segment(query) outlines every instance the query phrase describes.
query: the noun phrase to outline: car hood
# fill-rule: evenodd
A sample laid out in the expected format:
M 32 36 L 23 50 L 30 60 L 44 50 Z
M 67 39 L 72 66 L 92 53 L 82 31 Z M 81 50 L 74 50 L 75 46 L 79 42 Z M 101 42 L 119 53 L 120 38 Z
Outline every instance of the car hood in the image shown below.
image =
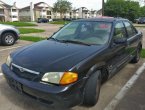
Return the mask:
M 15 29 L 15 26 L 9 25 L 0 24 L 0 30 L 7 29 Z
M 80 62 L 86 58 L 87 58 L 93 54 L 95 52 L 101 49 L 103 47 L 101 46 L 94 46 L 96 45 L 90 46 L 78 44 L 66 43 L 57 42 L 52 40 L 45 40 L 37 43 L 35 43 L 30 46 L 25 47 L 16 51 L 17 52 L 12 53 L 13 63 L 15 63 L 15 64 L 28 69 L 43 73 L 46 72 L 60 72 L 67 71 Z

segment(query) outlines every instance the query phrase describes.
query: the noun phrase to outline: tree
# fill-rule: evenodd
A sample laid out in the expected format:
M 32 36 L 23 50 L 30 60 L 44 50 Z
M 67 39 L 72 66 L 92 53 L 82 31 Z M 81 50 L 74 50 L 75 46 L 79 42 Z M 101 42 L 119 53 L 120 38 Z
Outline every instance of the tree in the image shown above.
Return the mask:
M 139 2 L 128 0 L 107 0 L 107 2 L 105 4 L 105 10 L 104 8 L 105 14 L 106 16 L 121 17 L 126 18 L 132 21 L 134 21 L 134 19 L 139 17 L 140 15 L 140 7 Z
M 63 17 L 64 19 L 64 14 L 68 12 L 72 9 L 72 3 L 66 0 L 58 0 L 56 1 L 58 2 L 54 3 L 53 10 L 55 12 L 59 12 L 62 19 Z

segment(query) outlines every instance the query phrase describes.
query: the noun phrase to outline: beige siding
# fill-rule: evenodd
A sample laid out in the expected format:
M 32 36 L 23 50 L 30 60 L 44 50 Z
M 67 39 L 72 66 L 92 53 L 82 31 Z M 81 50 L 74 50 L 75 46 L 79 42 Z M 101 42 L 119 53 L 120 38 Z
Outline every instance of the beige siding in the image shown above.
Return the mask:
M 36 10 L 34 11 L 35 21 L 37 21 L 37 19 L 41 17 L 40 14 L 40 10 Z
M 11 21 L 9 10 L 10 9 L 6 9 L 4 10 L 5 16 L 5 21 Z

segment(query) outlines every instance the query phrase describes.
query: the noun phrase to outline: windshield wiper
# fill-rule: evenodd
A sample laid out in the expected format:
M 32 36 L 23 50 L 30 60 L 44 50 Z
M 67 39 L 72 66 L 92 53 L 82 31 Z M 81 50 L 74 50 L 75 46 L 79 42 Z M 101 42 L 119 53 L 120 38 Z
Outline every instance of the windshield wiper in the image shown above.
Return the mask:
M 89 46 L 91 45 L 83 42 L 70 40 L 62 40 L 63 42 L 68 43 L 72 43 L 85 45 Z
M 63 42 L 61 40 L 51 37 L 47 39 L 51 39 L 56 41 L 61 42 Z

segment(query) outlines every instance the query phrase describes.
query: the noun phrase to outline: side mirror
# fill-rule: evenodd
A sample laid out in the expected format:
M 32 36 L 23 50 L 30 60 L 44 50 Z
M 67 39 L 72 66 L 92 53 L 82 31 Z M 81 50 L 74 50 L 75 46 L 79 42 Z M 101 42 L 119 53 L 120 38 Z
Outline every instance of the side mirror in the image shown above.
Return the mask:
M 114 43 L 117 44 L 124 44 L 128 41 L 127 40 L 126 38 L 116 38 L 118 39 L 114 39 Z

